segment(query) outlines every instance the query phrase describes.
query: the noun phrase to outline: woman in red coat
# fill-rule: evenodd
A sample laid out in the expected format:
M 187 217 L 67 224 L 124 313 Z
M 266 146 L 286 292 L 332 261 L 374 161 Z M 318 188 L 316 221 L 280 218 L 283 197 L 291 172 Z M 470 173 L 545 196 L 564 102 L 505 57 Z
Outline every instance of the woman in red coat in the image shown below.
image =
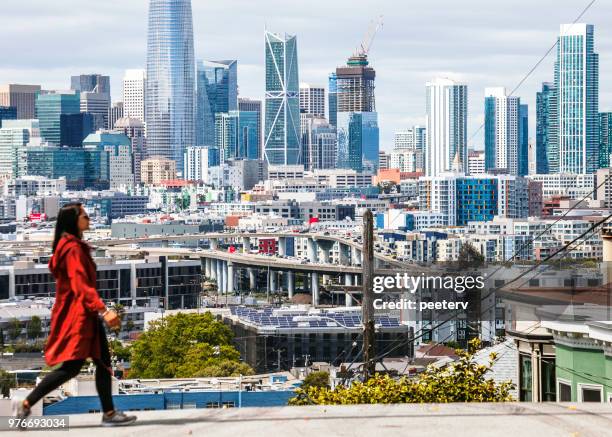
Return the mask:
M 108 310 L 96 291 L 96 267 L 90 253 L 91 248 L 82 240 L 83 232 L 89 229 L 89 217 L 80 203 L 71 203 L 61 208 L 58 215 L 53 246 L 53 253 L 49 267 L 56 280 L 56 299 L 52 309 L 50 333 L 45 348 L 45 361 L 50 366 L 61 365 L 46 376 L 24 401 L 15 404 L 15 415 L 24 419 L 30 414 L 31 406 L 62 384 L 78 375 L 87 358 L 91 358 L 96 363 L 96 386 L 103 410 L 102 425 L 107 426 L 126 425 L 134 422 L 136 417 L 127 415 L 114 409 L 112 397 L 112 372 L 109 348 L 102 319 L 112 328 L 120 327 L 120 319 L 114 310 Z

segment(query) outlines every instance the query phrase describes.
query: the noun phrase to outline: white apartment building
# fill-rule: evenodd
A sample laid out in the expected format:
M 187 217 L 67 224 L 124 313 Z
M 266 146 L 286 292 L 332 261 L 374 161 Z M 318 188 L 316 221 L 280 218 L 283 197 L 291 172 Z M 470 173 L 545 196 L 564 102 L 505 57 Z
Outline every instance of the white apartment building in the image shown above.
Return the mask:
M 468 154 L 468 174 L 473 175 L 486 174 L 485 165 L 485 155 L 484 151 L 470 151 Z
M 372 175 L 364 173 L 360 173 L 351 169 L 321 169 L 313 171 L 313 176 L 317 182 L 325 185 L 331 188 L 367 187 L 372 185 Z
M 580 174 L 558 173 L 556 174 L 535 174 L 526 176 L 533 181 L 542 182 L 542 192 L 543 198 L 549 198 L 555 196 L 567 196 L 571 199 L 581 199 L 587 196 L 594 198 L 595 183 L 597 174 Z

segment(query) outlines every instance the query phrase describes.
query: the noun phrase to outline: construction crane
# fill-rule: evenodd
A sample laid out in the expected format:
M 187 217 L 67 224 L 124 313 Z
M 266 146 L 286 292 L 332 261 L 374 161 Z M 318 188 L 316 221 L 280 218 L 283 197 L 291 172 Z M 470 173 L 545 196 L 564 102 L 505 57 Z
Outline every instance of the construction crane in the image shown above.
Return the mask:
M 352 58 L 365 60 L 367 64 L 367 57 L 375 37 L 378 32 L 383 26 L 383 16 L 381 15 L 376 19 L 372 20 L 368 29 L 362 41 L 359 46 L 356 50 L 352 57 Z

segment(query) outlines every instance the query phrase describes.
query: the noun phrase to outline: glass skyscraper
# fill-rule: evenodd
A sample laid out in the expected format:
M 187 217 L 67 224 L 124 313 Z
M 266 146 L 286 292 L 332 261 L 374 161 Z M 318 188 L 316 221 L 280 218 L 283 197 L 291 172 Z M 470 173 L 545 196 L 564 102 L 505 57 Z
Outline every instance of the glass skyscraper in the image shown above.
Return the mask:
M 378 165 L 379 141 L 379 131 L 376 112 L 339 112 L 337 122 L 337 136 L 338 140 L 337 147 L 337 154 L 336 167 L 341 168 L 353 169 L 360 172 L 365 170 L 371 172 L 376 172 Z
M 527 175 L 529 172 L 529 124 L 528 126 L 529 118 L 529 108 L 527 104 L 521 104 L 519 107 L 519 138 L 518 161 L 518 175 L 523 176 Z
M 209 146 L 215 144 L 215 114 L 222 112 L 226 112 L 238 110 L 237 60 L 222 60 L 220 61 L 199 61 L 197 67 L 197 100 L 196 123 L 196 144 Z
M 337 77 L 335 72 L 329 75 L 328 84 L 328 100 L 329 122 L 334 128 L 337 124 Z
M 271 165 L 295 165 L 300 163 L 301 159 L 299 92 L 297 45 L 297 37 L 287 35 L 283 36 L 265 31 L 265 66 L 266 90 L 264 144 L 264 159 Z
M 545 81 L 542 85 L 542 90 L 536 94 L 536 173 L 540 174 L 559 173 L 558 125 L 557 95 L 555 85 Z
M 598 168 L 599 160 L 598 98 L 599 80 L 599 64 L 598 55 L 594 51 L 594 26 L 586 24 L 561 24 L 557 47 L 557 58 L 555 64 L 555 84 L 558 94 L 558 113 L 559 127 L 558 131 L 559 151 L 559 172 L 564 173 L 592 173 Z
M 40 133 L 41 137 L 47 141 L 56 145 L 61 145 L 61 116 L 64 114 L 80 114 L 80 95 L 78 91 L 58 92 L 60 91 L 37 95 L 36 102 L 36 118 L 39 119 Z
M 260 123 L 259 119 L 260 115 L 258 111 L 239 111 L 239 146 L 238 148 L 240 156 L 249 159 L 259 159 L 259 129 Z
M 182 173 L 184 151 L 186 147 L 195 144 L 195 67 L 191 0 L 150 0 L 149 9 L 146 94 L 145 99 L 145 115 L 147 131 L 147 152 L 149 156 L 161 156 L 174 160 L 177 165 L 177 171 Z

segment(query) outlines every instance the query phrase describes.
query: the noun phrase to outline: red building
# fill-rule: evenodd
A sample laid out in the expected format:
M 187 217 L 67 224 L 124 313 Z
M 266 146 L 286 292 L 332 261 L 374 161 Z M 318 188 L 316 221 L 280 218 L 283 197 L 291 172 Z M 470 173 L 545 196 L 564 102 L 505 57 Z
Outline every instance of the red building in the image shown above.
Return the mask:
M 260 238 L 258 242 L 258 249 L 260 254 L 271 254 L 273 255 L 277 253 L 277 242 L 275 238 Z

